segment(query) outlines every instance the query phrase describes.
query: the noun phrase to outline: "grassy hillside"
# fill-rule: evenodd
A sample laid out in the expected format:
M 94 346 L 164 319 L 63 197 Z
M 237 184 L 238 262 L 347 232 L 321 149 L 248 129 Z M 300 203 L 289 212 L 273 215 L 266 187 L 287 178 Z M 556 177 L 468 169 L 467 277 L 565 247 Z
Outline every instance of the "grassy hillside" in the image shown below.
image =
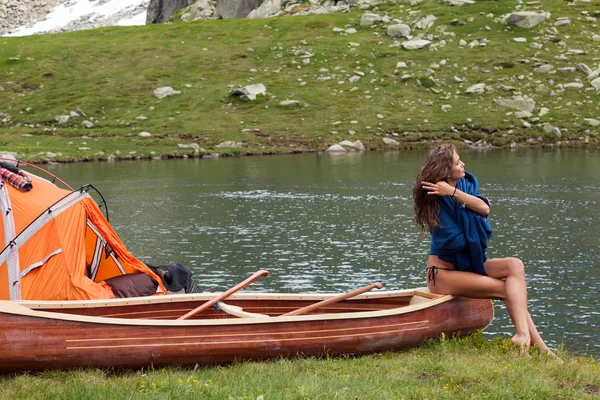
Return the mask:
M 178 145 L 198 143 L 201 154 L 218 153 L 236 154 L 320 150 L 343 140 L 360 140 L 369 149 L 394 148 L 382 141 L 386 136 L 405 146 L 422 146 L 439 139 L 505 147 L 531 145 L 598 146 L 600 129 L 585 123 L 584 118 L 600 119 L 600 92 L 592 87 L 584 72 L 557 72 L 558 68 L 587 64 L 592 70 L 600 67 L 600 41 L 593 41 L 600 15 L 593 3 L 551 0 L 523 6 L 520 10 L 552 13 L 542 24 L 528 29 L 504 25 L 502 15 L 519 9 L 516 1 L 478 1 L 474 4 L 453 7 L 443 0 L 427 0 L 412 6 L 407 3 L 383 3 L 364 11 L 354 7 L 350 13 L 319 16 L 300 16 L 253 20 L 216 20 L 134 27 L 115 27 L 51 35 L 0 39 L 0 151 L 16 151 L 24 160 L 41 160 L 51 151 L 61 160 L 193 154 L 194 150 Z M 360 16 L 367 11 L 396 18 L 410 25 L 430 14 L 439 17 L 428 30 L 412 29 L 412 33 L 433 41 L 429 48 L 408 51 L 398 45 L 404 40 L 386 36 L 388 23 L 360 28 Z M 524 124 L 511 109 L 494 103 L 494 99 L 520 95 L 536 100 L 534 114 Z M 228 95 L 232 88 L 256 83 L 265 84 L 268 96 L 248 103 Z M 169 85 L 182 94 L 158 100 L 153 94 L 154 89 Z M 55 118 L 80 108 L 88 117 L 74 117 L 60 126 Z M 465 93 L 476 82 L 488 85 L 484 93 Z M 557 17 L 569 17 L 572 25 L 554 28 Z M 299 100 L 299 108 L 281 107 L 281 100 Z M 549 72 L 535 72 L 536 67 L 547 62 L 555 68 Z M 541 129 L 545 122 L 560 129 L 560 135 Z M 225 141 L 242 142 L 233 147 L 214 147 Z M 357 33 L 336 32 L 333 28 L 356 28 Z M 485 43 L 472 47 L 461 45 L 460 41 Z M 582 89 L 562 86 L 573 82 L 583 84 Z M 93 122 L 93 128 L 83 128 L 83 119 Z M 538 117 L 541 107 L 549 108 L 548 114 Z M 407 63 L 407 68 L 395 69 L 399 61 Z M 352 84 L 349 79 L 355 75 L 361 78 Z M 144 130 L 153 136 L 139 137 Z

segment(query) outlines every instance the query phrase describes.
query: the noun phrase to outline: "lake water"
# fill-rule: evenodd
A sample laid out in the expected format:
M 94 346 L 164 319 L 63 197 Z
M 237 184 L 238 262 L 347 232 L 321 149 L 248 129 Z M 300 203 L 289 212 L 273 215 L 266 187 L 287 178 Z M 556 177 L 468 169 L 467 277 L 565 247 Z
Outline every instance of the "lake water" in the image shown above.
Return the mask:
M 268 269 L 271 275 L 256 282 L 245 290 L 273 292 L 320 292 L 345 291 L 379 281 L 389 290 L 424 286 L 429 237 L 421 238 L 412 223 L 412 185 L 426 153 L 420 151 L 335 155 L 315 154 L 198 160 L 182 160 L 52 165 L 49 169 L 75 187 L 90 182 L 103 194 L 109 205 L 110 221 L 129 249 L 141 260 L 153 264 L 172 265 L 178 262 L 190 267 L 201 287 L 209 291 L 224 291 L 260 269 Z M 597 249 L 600 229 L 600 152 L 581 150 L 533 150 L 529 151 L 468 152 L 461 154 L 467 170 L 479 177 L 481 193 L 489 197 L 493 207 L 490 217 L 494 232 L 488 252 L 489 257 L 518 256 L 526 263 L 531 312 L 545 340 L 553 347 L 562 344 L 568 352 L 600 357 L 600 254 Z M 485 334 L 511 337 L 513 327 L 501 302 L 495 302 L 496 318 Z

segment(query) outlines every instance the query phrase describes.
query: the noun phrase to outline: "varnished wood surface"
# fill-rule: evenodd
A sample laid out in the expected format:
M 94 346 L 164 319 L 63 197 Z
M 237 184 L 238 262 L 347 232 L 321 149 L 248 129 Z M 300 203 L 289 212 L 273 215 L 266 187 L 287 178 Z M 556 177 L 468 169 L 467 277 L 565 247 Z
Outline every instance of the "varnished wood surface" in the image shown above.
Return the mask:
M 307 300 L 292 296 L 238 296 L 230 298 L 226 304 L 241 307 L 244 311 L 271 316 L 255 318 L 236 318 L 214 309 L 198 315 L 199 319 L 174 321 L 177 317 L 202 304 L 203 299 L 177 302 L 136 302 L 109 307 L 47 308 L 53 312 L 32 310 L 23 303 L 4 307 L 0 301 L 0 322 L 3 338 L 0 342 L 0 368 L 1 372 L 91 366 L 105 368 L 139 368 L 151 365 L 170 365 L 221 364 L 239 360 L 260 360 L 283 357 L 308 356 L 335 356 L 345 354 L 360 354 L 413 347 L 428 339 L 437 339 L 441 333 L 451 335 L 457 332 L 468 333 L 487 327 L 493 318 L 493 309 L 491 301 L 440 296 L 411 304 L 412 296 L 402 295 L 386 297 L 367 296 L 334 304 L 316 314 L 293 317 L 280 317 L 287 311 L 305 306 L 315 299 Z

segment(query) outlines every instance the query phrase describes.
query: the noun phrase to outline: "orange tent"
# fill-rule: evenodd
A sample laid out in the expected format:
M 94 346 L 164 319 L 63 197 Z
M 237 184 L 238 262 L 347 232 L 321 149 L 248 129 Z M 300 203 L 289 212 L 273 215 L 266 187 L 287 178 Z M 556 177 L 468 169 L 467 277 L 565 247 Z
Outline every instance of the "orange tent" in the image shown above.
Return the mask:
M 0 300 L 82 300 L 115 298 L 112 290 L 103 280 L 116 276 L 140 272 L 149 275 L 159 283 L 158 293 L 167 293 L 160 278 L 144 264 L 129 253 L 92 198 L 85 190 L 64 190 L 47 180 L 27 172 L 32 181 L 33 188 L 27 192 L 22 192 L 0 178 L 0 248 L 4 248 L 0 254 Z

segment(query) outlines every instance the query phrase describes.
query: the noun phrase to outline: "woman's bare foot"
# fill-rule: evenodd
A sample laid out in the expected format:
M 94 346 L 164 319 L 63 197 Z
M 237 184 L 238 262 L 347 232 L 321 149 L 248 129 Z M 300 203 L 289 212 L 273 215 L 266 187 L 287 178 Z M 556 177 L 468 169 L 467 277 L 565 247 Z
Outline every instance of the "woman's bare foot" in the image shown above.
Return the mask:
M 524 355 L 528 354 L 531 343 L 530 337 L 522 334 L 517 333 L 511 338 L 511 342 L 516 345 L 519 346 L 520 354 L 520 355 Z
M 560 364 L 563 364 L 564 362 L 562 359 L 551 350 L 549 348 L 545 351 L 541 353 L 543 353 L 546 354 L 551 357 L 557 362 Z

